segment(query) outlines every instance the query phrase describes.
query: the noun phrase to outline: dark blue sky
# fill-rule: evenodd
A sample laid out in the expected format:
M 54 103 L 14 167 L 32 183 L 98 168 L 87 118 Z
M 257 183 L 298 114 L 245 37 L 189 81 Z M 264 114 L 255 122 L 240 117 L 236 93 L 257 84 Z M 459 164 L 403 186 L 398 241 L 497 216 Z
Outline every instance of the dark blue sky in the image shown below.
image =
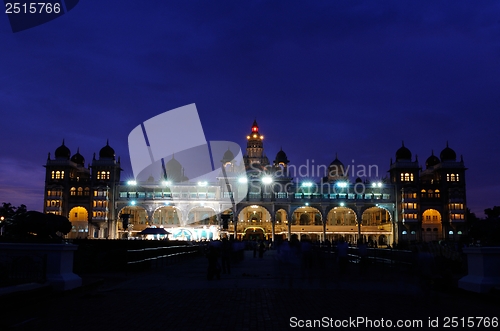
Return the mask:
M 292 163 L 299 165 L 313 159 L 316 164 L 328 164 L 337 156 L 346 164 L 378 165 L 382 178 L 402 140 L 423 165 L 433 149 L 437 156 L 447 144 L 463 157 L 467 168 L 468 206 L 481 217 L 485 208 L 500 204 L 499 146 L 500 96 L 500 2 L 496 1 L 292 1 L 82 1 L 72 11 L 44 25 L 12 34 L 6 14 L 0 15 L 1 62 L 0 67 L 0 106 L 2 117 L 0 156 L 0 202 L 25 203 L 31 209 L 42 210 L 45 160 L 64 140 L 74 154 L 79 146 L 88 163 L 108 139 L 122 161 L 124 178 L 132 177 L 127 146 L 128 133 L 138 124 L 162 112 L 195 102 L 208 140 L 228 140 L 238 142 L 242 147 L 255 117 L 265 138 L 265 150 L 271 161 L 282 146 Z

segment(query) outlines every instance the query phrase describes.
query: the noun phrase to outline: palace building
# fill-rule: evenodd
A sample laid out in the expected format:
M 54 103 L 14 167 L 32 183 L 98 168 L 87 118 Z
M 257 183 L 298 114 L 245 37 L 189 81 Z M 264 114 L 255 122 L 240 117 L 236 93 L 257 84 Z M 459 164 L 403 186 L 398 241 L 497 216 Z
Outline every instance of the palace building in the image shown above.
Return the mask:
M 228 148 L 221 161 L 220 173 L 215 182 L 192 182 L 179 161 L 173 155 L 165 164 L 165 173 L 155 178 L 151 176 L 145 181 L 122 181 L 120 175 L 122 170 L 113 150 L 107 143 L 85 168 L 85 158 L 78 151 L 73 156 L 64 142 L 56 149 L 53 160 L 49 154 L 46 165 L 45 197 L 44 212 L 67 216 L 74 226 L 68 238 L 130 238 L 149 227 L 163 228 L 168 231 L 170 239 L 195 240 L 219 239 L 223 234 L 245 240 L 263 239 L 273 241 L 289 240 L 293 237 L 321 241 L 343 238 L 353 243 L 361 239 L 381 246 L 402 242 L 446 240 L 458 240 L 465 234 L 466 202 L 464 161 L 447 145 L 437 157 L 432 152 L 425 162 L 425 169 L 420 166 L 418 160 L 404 144 L 396 151 L 395 159 L 390 161 L 389 176 L 380 180 L 349 177 L 348 168 L 336 157 L 316 181 L 298 177 L 285 152 L 280 150 L 271 163 L 264 151 L 264 138 L 255 120 L 247 137 L 246 150 L 241 162 L 237 162 L 233 152 Z

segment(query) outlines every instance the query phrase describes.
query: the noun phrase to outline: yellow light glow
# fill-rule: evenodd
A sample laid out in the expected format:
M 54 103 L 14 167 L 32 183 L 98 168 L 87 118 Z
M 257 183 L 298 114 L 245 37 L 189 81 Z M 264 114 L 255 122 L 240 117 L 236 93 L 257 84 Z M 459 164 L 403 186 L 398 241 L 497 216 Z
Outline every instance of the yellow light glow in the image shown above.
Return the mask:
M 255 134 L 253 134 L 253 138 L 256 138 L 258 136 Z
M 250 139 L 250 136 L 247 136 L 247 139 Z
M 264 138 L 263 134 L 261 137 L 260 135 L 260 139 L 264 139 Z

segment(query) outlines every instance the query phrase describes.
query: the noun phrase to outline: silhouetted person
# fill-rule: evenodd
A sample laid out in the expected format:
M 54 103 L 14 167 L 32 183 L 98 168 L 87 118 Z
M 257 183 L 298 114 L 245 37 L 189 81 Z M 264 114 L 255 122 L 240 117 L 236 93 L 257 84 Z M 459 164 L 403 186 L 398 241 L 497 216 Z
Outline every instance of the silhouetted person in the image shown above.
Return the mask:
M 348 263 L 348 243 L 346 242 L 342 239 L 340 239 L 337 245 L 337 250 L 339 265 L 339 270 L 340 274 L 344 274 L 346 271 Z
M 214 276 L 218 279 L 220 279 L 220 273 L 218 261 L 219 254 L 218 249 L 214 246 L 210 244 L 208 248 L 207 258 L 208 260 L 207 278 L 208 280 L 212 280 Z
M 360 260 L 359 262 L 360 272 L 363 275 L 367 273 L 368 265 L 368 249 L 367 244 L 363 241 L 365 240 L 360 239 L 358 242 L 358 252 Z
M 222 239 L 221 251 L 221 255 L 222 273 L 225 274 L 231 274 L 230 265 L 232 253 L 232 249 L 231 244 L 227 238 L 226 237 Z
M 259 258 L 263 258 L 264 253 L 266 249 L 265 245 L 263 241 L 261 241 L 258 248 L 259 254 Z

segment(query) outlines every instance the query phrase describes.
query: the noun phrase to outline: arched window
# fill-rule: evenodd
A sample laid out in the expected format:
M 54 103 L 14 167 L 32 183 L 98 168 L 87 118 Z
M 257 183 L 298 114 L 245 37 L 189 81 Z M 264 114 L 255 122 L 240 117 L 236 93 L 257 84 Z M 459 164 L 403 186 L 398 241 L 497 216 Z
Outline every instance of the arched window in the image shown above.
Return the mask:
M 401 181 L 406 182 L 412 182 L 414 180 L 414 176 L 413 173 L 401 173 Z
M 87 186 L 84 190 L 84 196 L 89 196 L 90 194 L 90 190 Z
M 76 188 L 74 187 L 73 186 L 70 190 L 70 194 L 71 196 L 75 196 L 76 194 Z
M 55 171 L 52 171 L 51 174 L 51 179 L 55 179 Z
M 55 179 L 61 179 L 61 172 L 60 171 L 56 171 L 55 174 Z
M 440 190 L 436 189 L 435 192 L 434 197 L 436 198 L 440 198 Z
M 83 188 L 82 187 L 78 187 L 77 191 L 77 195 L 80 196 L 84 195 L 83 194 Z

